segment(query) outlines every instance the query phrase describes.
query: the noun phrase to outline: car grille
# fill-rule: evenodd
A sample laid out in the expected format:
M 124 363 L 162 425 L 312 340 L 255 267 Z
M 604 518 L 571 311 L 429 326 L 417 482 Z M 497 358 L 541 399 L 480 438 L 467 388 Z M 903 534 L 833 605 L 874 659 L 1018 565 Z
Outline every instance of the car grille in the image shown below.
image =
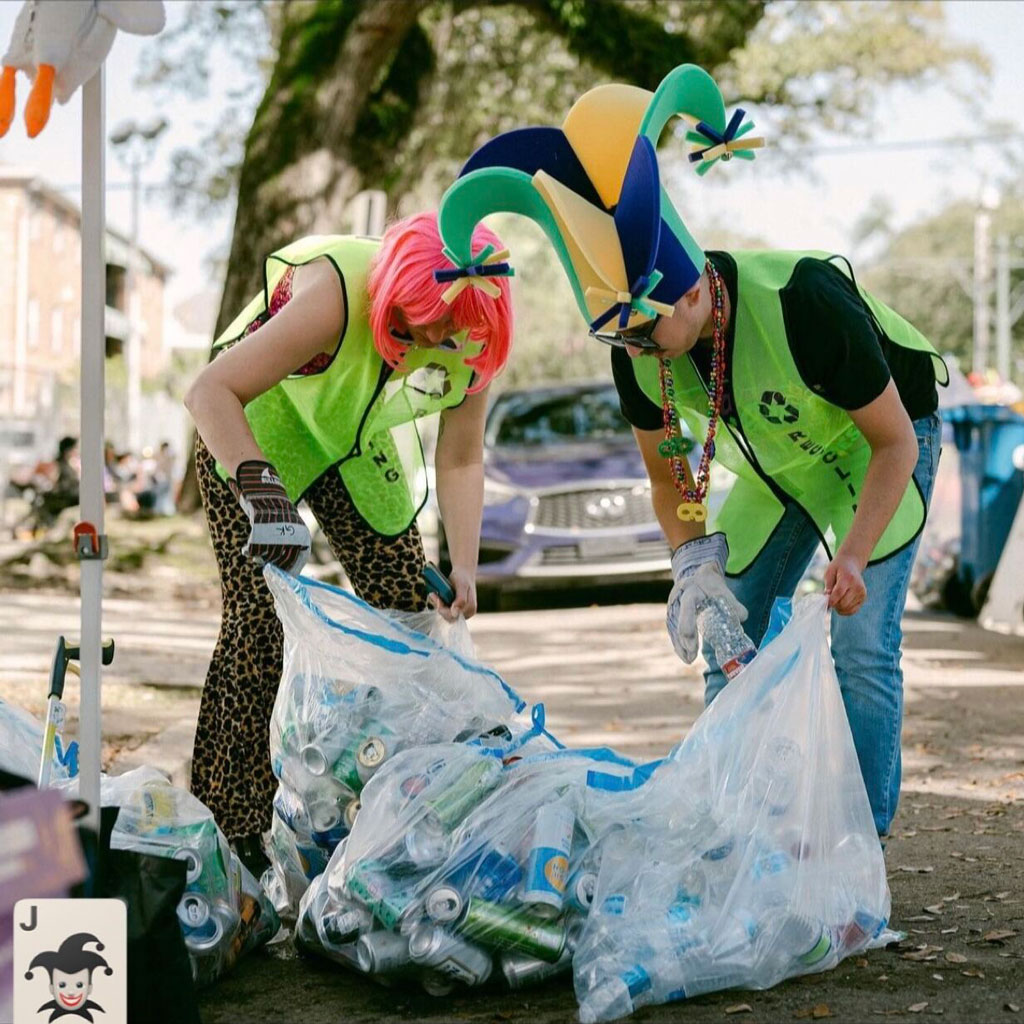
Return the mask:
M 594 565 L 619 563 L 625 560 L 643 562 L 665 559 L 667 568 L 672 554 L 669 546 L 663 539 L 655 539 L 636 542 L 630 554 L 584 555 L 578 545 L 572 544 L 545 548 L 542 553 L 541 564 L 547 566 L 561 566 L 581 564 Z
M 649 489 L 643 484 L 622 487 L 568 491 L 539 496 L 533 520 L 534 528 L 540 530 L 561 530 L 570 531 L 620 528 L 656 524 Z

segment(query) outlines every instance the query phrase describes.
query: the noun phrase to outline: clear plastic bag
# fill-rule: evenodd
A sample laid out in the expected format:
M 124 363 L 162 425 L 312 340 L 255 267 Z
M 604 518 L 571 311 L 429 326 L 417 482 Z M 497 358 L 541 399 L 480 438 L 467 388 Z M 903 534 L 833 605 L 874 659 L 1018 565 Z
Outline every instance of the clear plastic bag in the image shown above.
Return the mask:
M 121 806 L 111 837 L 111 848 L 183 860 L 186 866 L 186 890 L 178 904 L 177 914 L 197 985 L 208 984 L 231 968 L 240 957 L 274 937 L 280 925 L 277 914 L 255 880 L 230 849 L 207 807 L 191 794 L 173 786 L 155 769 L 141 768 L 121 776 L 102 779 L 102 803 Z
M 626 794 L 620 791 L 642 769 L 609 751 L 563 751 L 516 756 L 468 744 L 439 744 L 399 752 L 363 789 L 363 806 L 349 836 L 338 846 L 325 873 L 316 880 L 303 899 L 296 935 L 299 944 L 387 984 L 397 979 L 418 979 L 429 994 L 444 995 L 457 986 L 476 986 L 495 978 L 514 989 L 568 971 L 598 875 L 594 842 L 607 823 L 619 819 Z
M 264 570 L 284 632 L 283 674 L 269 730 L 272 767 L 279 781 L 268 853 L 272 863 L 262 882 L 282 916 L 291 919 L 308 882 L 320 873 L 339 842 L 349 833 L 361 805 L 360 794 L 374 774 L 400 751 L 428 744 L 461 741 L 509 747 L 519 741 L 534 749 L 552 749 L 558 744 L 523 713 L 526 705 L 496 673 L 474 660 L 466 622 L 446 623 L 435 613 L 380 612 L 343 590 L 270 568 Z
M 621 829 L 608 830 L 599 844 L 600 864 L 592 910 L 585 923 L 574 959 L 574 980 L 583 1023 L 623 1017 L 640 1007 L 729 988 L 765 989 L 795 975 L 826 970 L 878 940 L 888 920 L 890 904 L 884 864 L 829 648 L 824 597 L 814 596 L 797 605 L 792 620 L 722 692 L 644 787 L 636 790 Z
M 21 708 L 0 699 L 0 768 L 34 782 L 38 779 L 40 766 L 44 727 L 43 723 Z M 55 782 L 66 779 L 71 775 L 67 764 L 62 762 L 56 750 L 51 762 L 50 779 Z

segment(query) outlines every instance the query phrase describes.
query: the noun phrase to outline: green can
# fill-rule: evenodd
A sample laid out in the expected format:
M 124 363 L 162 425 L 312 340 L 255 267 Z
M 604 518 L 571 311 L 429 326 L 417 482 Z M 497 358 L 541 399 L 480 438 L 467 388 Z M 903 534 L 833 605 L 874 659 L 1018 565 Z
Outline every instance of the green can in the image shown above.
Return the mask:
M 451 831 L 466 815 L 479 802 L 497 785 L 502 771 L 502 764 L 494 757 L 481 757 L 444 791 L 426 802 L 429 809 L 428 818 L 432 818 L 445 831 Z
M 383 722 L 371 721 L 352 733 L 342 752 L 335 761 L 331 769 L 333 777 L 348 787 L 356 796 L 389 752 L 387 738 L 394 734 Z M 376 763 L 364 764 L 359 755 L 372 740 L 379 741 L 374 745 L 374 750 Z
M 564 924 L 525 912 L 519 908 L 487 901 L 474 896 L 470 898 L 463 917 L 457 926 L 460 932 L 489 946 L 504 950 L 516 950 L 549 963 L 554 963 L 563 955 L 567 940 L 567 931 Z
M 378 860 L 369 860 L 357 863 L 351 870 L 348 880 L 348 890 L 365 904 L 384 927 L 394 930 L 415 904 L 416 900 L 409 892 L 395 889 L 394 884 L 386 875 L 386 866 Z

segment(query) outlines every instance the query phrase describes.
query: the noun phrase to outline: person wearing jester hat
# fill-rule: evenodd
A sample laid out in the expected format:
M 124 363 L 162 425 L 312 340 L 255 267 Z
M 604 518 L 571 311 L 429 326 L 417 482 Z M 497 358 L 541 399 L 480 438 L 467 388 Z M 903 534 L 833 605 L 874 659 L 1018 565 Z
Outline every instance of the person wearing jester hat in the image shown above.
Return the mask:
M 857 284 L 848 262 L 824 252 L 702 252 L 660 184 L 656 145 L 668 121 L 678 114 L 689 126 L 690 160 L 699 175 L 730 158 L 751 159 L 762 144 L 739 109 L 729 120 L 714 79 L 695 65 L 674 68 L 653 93 L 628 85 L 600 85 L 576 101 L 561 127 L 530 127 L 497 136 L 475 151 L 441 201 L 441 234 L 453 255 L 467 257 L 472 229 L 488 213 L 511 210 L 537 221 L 555 248 L 592 335 L 611 346 L 613 377 L 651 479 L 654 510 L 672 548 L 673 585 L 666 621 L 675 650 L 689 664 L 698 651 L 697 612 L 709 597 L 726 603 L 760 644 L 776 596 L 791 596 L 820 542 L 830 555 L 825 581 L 832 613 L 833 654 L 878 832 L 886 834 L 899 798 L 902 692 L 900 619 L 939 455 L 936 383 L 948 383 L 946 368 L 930 343 L 914 327 Z M 738 478 L 711 524 L 706 506 L 711 460 L 716 458 Z M 710 703 L 728 680 L 706 644 L 705 700 Z M 695 474 L 687 461 L 694 437 L 702 440 L 702 453 Z
M 197 426 L 196 471 L 221 577 L 223 609 L 219 636 L 203 692 L 194 749 L 192 787 L 257 878 L 263 861 L 259 835 L 269 827 L 275 781 L 267 752 L 268 725 L 282 670 L 283 634 L 261 568 L 268 563 L 297 574 L 308 556 L 311 536 L 295 504 L 305 500 L 360 597 L 379 607 L 418 610 L 426 605 L 423 547 L 414 520 L 425 499 L 422 450 L 415 422 L 426 415 L 441 414 L 435 458 L 437 495 L 449 545 L 455 600 L 438 608 L 448 618 L 476 611 L 475 578 L 483 500 L 482 443 L 488 384 L 508 360 L 513 324 L 506 251 L 497 237 L 483 226 L 472 234 L 472 258 L 459 265 L 445 259 L 434 213 L 422 213 L 390 225 L 382 239 L 314 235 L 285 246 L 265 258 L 262 288 L 214 342 L 215 357 L 191 385 L 185 400 Z M 447 267 L 439 284 L 432 275 L 439 262 Z

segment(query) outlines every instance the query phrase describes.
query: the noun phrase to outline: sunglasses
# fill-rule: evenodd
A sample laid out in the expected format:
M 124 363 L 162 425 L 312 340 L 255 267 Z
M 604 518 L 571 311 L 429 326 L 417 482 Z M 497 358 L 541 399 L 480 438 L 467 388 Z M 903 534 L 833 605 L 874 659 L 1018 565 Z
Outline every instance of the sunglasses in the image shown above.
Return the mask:
M 662 351 L 660 346 L 651 336 L 661 316 L 656 316 L 638 327 L 627 331 L 590 331 L 590 336 L 603 343 L 612 347 L 625 348 L 629 346 L 648 352 L 658 352 Z
M 458 335 L 446 337 L 435 345 L 428 345 L 423 347 L 437 348 L 447 351 L 461 352 L 465 346 L 468 336 L 468 332 L 459 332 Z M 404 347 L 413 348 L 417 344 L 411 334 L 401 331 L 394 327 L 389 327 L 390 337 Z

